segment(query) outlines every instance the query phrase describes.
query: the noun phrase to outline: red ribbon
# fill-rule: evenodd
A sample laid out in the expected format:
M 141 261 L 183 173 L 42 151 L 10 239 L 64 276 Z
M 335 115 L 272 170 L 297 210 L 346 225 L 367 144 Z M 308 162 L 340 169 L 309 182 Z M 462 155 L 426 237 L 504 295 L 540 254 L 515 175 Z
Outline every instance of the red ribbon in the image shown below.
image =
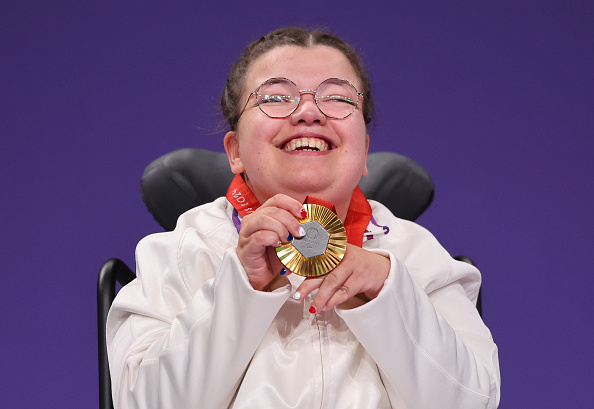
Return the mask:
M 372 210 L 366 198 L 359 187 L 360 186 L 356 186 L 353 192 L 344 224 L 347 235 L 347 242 L 362 248 L 364 234 L 372 218 Z
M 243 217 L 254 212 L 260 205 L 254 194 L 239 174 L 236 174 L 229 187 L 226 196 L 228 200 L 239 213 Z
M 372 210 L 367 200 L 358 186 L 354 189 L 344 223 L 348 243 L 361 247 L 365 231 L 371 220 L 372 216 Z M 260 205 L 260 204 L 253 193 L 239 174 L 237 174 L 232 181 L 226 195 L 226 197 L 233 206 L 243 217 L 254 212 Z M 331 210 L 336 213 L 335 206 L 330 202 L 311 196 L 306 196 L 305 204 L 316 204 L 321 205 Z

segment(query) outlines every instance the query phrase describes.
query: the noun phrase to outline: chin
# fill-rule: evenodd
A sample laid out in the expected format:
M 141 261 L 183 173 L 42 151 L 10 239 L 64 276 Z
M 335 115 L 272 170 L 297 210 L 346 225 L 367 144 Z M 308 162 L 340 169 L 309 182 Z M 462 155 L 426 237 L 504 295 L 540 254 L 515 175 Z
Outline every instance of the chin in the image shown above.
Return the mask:
M 333 204 L 337 204 L 342 201 L 349 200 L 353 190 L 356 185 L 350 186 L 338 186 L 333 183 L 335 181 L 329 181 L 326 183 L 317 183 L 319 180 L 314 183 L 300 183 L 296 186 L 292 186 L 291 190 L 295 192 L 293 196 L 301 194 L 303 198 L 294 197 L 298 200 L 303 201 L 306 196 L 312 196 L 332 202 Z
M 333 185 L 333 180 L 321 180 L 327 178 L 320 178 L 318 174 L 311 175 L 297 174 L 291 179 L 291 183 L 289 187 L 290 190 L 299 192 L 303 192 L 306 194 L 312 194 L 318 192 L 323 192 L 332 189 Z

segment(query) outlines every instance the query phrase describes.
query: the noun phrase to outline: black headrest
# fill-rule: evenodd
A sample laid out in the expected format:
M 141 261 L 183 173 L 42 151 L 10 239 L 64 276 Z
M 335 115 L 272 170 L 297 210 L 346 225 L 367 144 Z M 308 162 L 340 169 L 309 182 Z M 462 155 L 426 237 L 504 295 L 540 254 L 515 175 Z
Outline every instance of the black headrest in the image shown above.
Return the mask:
M 193 148 L 186 148 L 171 152 L 160 157 L 146 167 L 141 180 L 141 195 L 148 209 L 158 223 L 166 230 L 173 230 L 180 215 L 191 208 L 210 202 L 225 194 L 233 177 L 226 154 Z M 361 181 L 359 185 L 366 197 L 378 201 L 386 206 L 398 217 L 413 221 L 425 211 L 433 199 L 434 187 L 430 177 L 426 170 L 411 159 L 395 153 L 380 152 L 369 154 L 367 164 L 369 172 Z

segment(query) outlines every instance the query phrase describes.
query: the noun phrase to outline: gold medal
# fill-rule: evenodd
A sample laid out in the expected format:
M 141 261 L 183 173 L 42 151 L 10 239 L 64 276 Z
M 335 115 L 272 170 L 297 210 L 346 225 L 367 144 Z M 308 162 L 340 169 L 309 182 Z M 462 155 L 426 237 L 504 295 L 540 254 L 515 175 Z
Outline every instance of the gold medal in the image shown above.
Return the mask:
M 283 243 L 276 249 L 277 255 L 283 264 L 291 271 L 296 274 L 307 277 L 316 277 L 326 274 L 336 267 L 343 258 L 346 251 L 347 241 L 346 231 L 342 222 L 335 213 L 323 206 L 315 204 L 304 204 L 303 208 L 307 211 L 307 216 L 299 221 L 307 234 L 301 238 L 294 238 L 291 242 Z

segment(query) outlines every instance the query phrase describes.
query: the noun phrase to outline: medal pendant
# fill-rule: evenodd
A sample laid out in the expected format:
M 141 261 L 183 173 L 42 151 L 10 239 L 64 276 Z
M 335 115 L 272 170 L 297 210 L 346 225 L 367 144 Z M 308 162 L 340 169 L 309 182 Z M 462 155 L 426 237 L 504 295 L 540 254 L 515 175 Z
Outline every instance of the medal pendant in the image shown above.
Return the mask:
M 307 277 L 316 277 L 326 274 L 336 267 L 343 258 L 346 251 L 347 241 L 346 231 L 342 222 L 335 213 L 323 206 L 315 204 L 304 204 L 303 208 L 307 211 L 307 216 L 299 221 L 307 234 L 301 238 L 295 238 L 290 242 L 283 243 L 276 249 L 277 255 L 283 264 L 291 271 L 296 274 Z

